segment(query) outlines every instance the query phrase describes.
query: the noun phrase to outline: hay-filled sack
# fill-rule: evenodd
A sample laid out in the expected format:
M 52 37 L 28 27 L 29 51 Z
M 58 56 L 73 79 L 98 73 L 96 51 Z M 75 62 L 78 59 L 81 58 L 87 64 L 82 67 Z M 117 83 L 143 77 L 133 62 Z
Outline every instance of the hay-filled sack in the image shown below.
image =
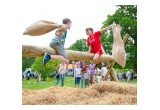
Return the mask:
M 23 34 L 24 35 L 37 36 L 42 35 L 54 30 L 54 29 L 58 29 L 59 30 L 55 32 L 59 34 L 56 35 L 59 35 L 63 33 L 66 28 L 66 26 L 64 25 L 60 25 L 54 22 L 44 20 L 40 20 L 36 22 L 35 22 L 32 24 L 27 28 L 26 29 Z
M 113 32 L 114 39 L 113 44 L 112 55 L 116 62 L 124 68 L 126 63 L 126 58 L 125 54 L 126 54 L 123 41 L 120 34 L 121 30 L 121 28 L 118 24 L 117 26 L 113 26 L 112 30 Z

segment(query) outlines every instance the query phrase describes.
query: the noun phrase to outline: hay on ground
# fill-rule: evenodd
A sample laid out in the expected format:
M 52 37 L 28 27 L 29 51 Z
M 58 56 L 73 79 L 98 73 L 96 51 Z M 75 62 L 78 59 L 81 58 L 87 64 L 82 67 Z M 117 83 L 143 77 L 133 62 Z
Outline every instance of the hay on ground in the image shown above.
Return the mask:
M 129 84 L 120 83 L 114 82 L 109 82 L 103 81 L 103 82 L 95 84 L 91 87 L 90 88 L 82 89 L 67 87 L 51 87 L 46 89 L 40 90 L 31 90 L 23 89 L 22 92 L 22 101 L 23 105 L 71 105 L 69 104 L 76 105 L 81 105 L 85 104 L 90 105 L 127 105 L 133 105 L 137 103 L 137 87 L 133 85 Z

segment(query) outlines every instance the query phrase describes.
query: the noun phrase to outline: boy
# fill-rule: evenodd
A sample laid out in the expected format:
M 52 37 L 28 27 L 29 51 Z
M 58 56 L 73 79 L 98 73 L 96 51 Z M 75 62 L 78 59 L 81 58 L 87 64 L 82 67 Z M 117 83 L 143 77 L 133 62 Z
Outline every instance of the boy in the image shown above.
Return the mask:
M 90 53 L 94 53 L 95 54 L 93 58 L 93 60 L 97 65 L 99 63 L 98 59 L 101 55 L 103 52 L 101 44 L 99 37 L 100 37 L 101 33 L 111 28 L 113 25 L 111 25 L 107 27 L 100 30 L 101 31 L 93 32 L 93 29 L 91 28 L 86 28 L 86 33 L 88 36 L 87 40 L 87 44 L 89 47 L 89 51 Z
M 68 60 L 64 46 L 67 33 L 67 29 L 70 29 L 71 27 L 71 20 L 67 18 L 65 18 L 64 20 L 63 18 L 62 24 L 63 22 L 64 26 L 62 26 L 56 31 L 55 35 L 56 35 L 52 40 L 50 44 L 50 47 L 55 49 L 57 51 L 58 55 L 50 55 L 47 53 L 44 54 L 43 63 L 44 67 L 50 59 L 53 60 L 59 60 L 66 63 L 67 64 L 68 64 Z

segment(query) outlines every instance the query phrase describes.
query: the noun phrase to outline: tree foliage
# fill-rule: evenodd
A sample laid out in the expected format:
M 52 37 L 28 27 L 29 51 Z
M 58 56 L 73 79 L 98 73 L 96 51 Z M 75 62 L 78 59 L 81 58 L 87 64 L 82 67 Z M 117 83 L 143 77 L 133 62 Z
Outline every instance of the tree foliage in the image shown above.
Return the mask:
M 51 60 L 47 63 L 45 67 L 43 65 L 43 58 L 37 57 L 31 67 L 32 69 L 32 70 L 36 71 L 41 74 L 42 74 L 43 79 L 44 81 L 46 77 L 51 75 L 56 68 L 56 65 L 57 67 L 59 63 L 60 65 L 60 61 L 55 60 Z
M 22 56 L 22 72 L 26 70 L 26 68 L 30 68 L 33 63 L 35 59 L 34 57 L 30 57 Z
M 86 43 L 86 39 L 83 38 L 78 40 L 68 48 L 70 49 L 68 50 L 73 50 L 85 52 L 88 51 L 88 47 Z
M 102 28 L 106 27 L 113 23 L 114 21 L 117 25 L 118 23 L 122 28 L 121 34 L 122 38 L 124 37 L 127 32 L 129 34 L 129 38 L 126 43 L 125 48 L 127 54 L 127 58 L 126 67 L 124 68 L 132 69 L 136 69 L 137 63 L 137 6 L 135 5 L 118 5 L 117 8 L 118 8 L 114 14 L 112 15 L 107 15 L 107 19 L 103 22 L 103 24 Z M 108 54 L 109 53 L 111 56 L 111 52 L 113 43 L 113 35 L 112 31 L 107 32 L 103 33 L 101 37 L 100 37 L 102 44 L 102 45 Z M 120 68 L 122 68 L 117 64 L 113 67 Z

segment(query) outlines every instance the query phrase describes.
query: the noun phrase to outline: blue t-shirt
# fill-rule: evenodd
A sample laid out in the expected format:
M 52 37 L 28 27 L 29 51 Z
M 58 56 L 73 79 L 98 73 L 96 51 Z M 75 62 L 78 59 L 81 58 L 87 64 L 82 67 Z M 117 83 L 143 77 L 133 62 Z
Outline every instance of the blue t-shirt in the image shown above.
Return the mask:
M 62 36 L 63 37 L 59 36 L 55 37 L 52 39 L 52 43 L 53 41 L 56 45 L 60 46 L 64 46 L 66 37 L 67 35 L 67 31 L 65 31 Z

